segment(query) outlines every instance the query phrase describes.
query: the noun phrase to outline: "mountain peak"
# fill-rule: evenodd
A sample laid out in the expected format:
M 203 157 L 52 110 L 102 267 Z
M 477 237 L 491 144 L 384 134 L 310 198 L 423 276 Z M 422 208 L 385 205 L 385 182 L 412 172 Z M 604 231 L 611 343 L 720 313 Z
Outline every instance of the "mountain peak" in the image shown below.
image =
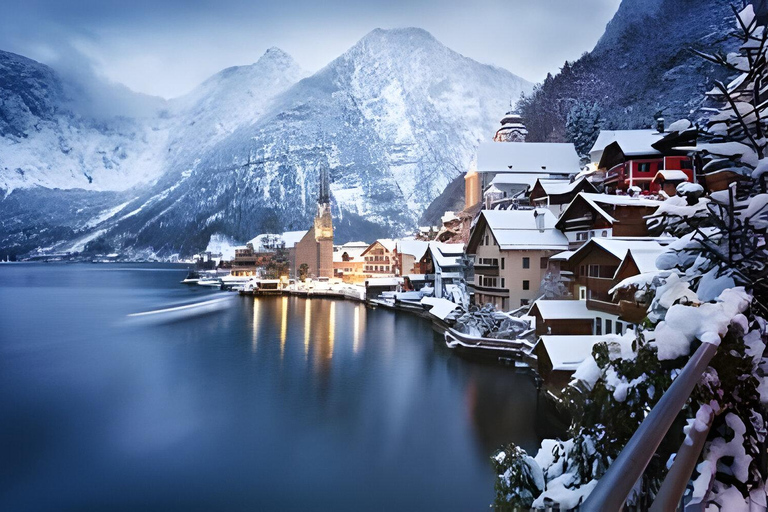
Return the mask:
M 403 28 L 392 28 L 388 29 L 378 28 L 374 29 L 361 39 L 361 41 L 370 42 L 378 40 L 390 42 L 399 40 L 406 41 L 414 41 L 436 43 L 441 44 L 431 33 L 424 29 L 416 27 L 405 27 Z
M 266 50 L 266 52 L 261 56 L 257 62 L 257 64 L 274 63 L 287 67 L 292 66 L 297 66 L 292 56 L 281 49 L 273 46 Z

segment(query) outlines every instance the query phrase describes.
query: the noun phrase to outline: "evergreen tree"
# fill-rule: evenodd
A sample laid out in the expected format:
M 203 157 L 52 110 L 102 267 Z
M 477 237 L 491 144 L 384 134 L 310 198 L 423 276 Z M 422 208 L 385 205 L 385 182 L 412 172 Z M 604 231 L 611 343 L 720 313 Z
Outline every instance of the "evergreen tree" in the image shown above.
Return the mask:
M 597 103 L 578 101 L 573 105 L 568 114 L 566 122 L 566 131 L 568 140 L 574 144 L 578 154 L 583 157 L 588 157 L 590 150 L 596 141 L 602 126 L 601 110 Z

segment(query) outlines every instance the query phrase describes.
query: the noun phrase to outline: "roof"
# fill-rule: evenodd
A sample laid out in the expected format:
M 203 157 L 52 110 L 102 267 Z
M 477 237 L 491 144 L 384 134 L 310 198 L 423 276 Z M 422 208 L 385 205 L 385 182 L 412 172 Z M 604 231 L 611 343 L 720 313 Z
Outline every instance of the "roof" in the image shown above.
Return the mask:
M 417 259 L 421 259 L 421 258 L 427 250 L 430 242 L 410 239 L 402 239 L 397 241 L 397 251 L 401 254 L 408 254 L 413 256 Z
M 552 369 L 558 371 L 575 371 L 582 362 L 591 356 L 593 346 L 602 341 L 610 341 L 615 340 L 618 336 L 604 335 L 542 335 L 539 341 L 544 346 L 552 364 Z
M 366 286 L 394 286 L 402 284 L 403 280 L 401 277 L 373 277 L 365 280 Z
M 526 143 L 504 142 L 486 142 L 480 144 L 477 150 L 477 172 L 527 173 L 542 174 L 576 174 L 580 169 L 580 160 L 573 144 L 569 143 Z
M 383 246 L 387 251 L 391 252 L 395 250 L 396 246 L 396 240 L 390 239 L 378 239 L 366 247 L 362 254 L 366 253 L 376 245 L 377 243 Z
M 599 162 L 606 147 L 614 142 L 618 144 L 621 150 L 625 156 L 634 156 L 660 154 L 652 145 L 660 140 L 665 134 L 652 129 L 645 129 L 641 130 L 601 130 L 596 141 L 590 151 L 590 160 L 595 163 Z
M 591 184 L 584 176 L 573 181 L 571 181 L 564 179 L 538 179 L 537 181 L 547 195 L 561 195 L 570 193 L 585 181 L 591 185 Z M 593 185 L 591 188 L 594 189 Z
M 562 250 L 567 249 L 569 243 L 567 237 L 555 227 L 557 219 L 550 210 L 543 208 L 532 210 L 483 210 L 481 213 L 492 232 L 501 250 Z
M 644 246 L 630 248 L 627 256 L 630 256 L 637 266 L 641 274 L 642 273 L 655 272 L 659 270 L 656 265 L 656 261 L 659 255 L 667 250 L 656 242 L 656 245 L 648 244 Z
M 594 319 L 595 313 L 587 309 L 585 300 L 547 300 L 539 299 L 532 305 L 531 310 L 536 307 L 544 320 L 563 320 L 586 319 Z
M 307 232 L 307 229 L 302 231 L 294 231 L 286 232 L 282 233 L 282 237 L 286 248 L 291 248 L 302 239 Z
M 256 236 L 247 243 L 251 244 L 256 252 L 262 252 L 266 250 L 273 249 L 273 245 L 285 244 L 285 248 L 290 248 L 300 241 L 307 232 L 307 230 L 301 231 L 293 231 L 280 234 L 265 233 Z M 239 246 L 237 249 L 241 249 Z
M 533 187 L 540 175 L 536 174 L 514 173 L 508 171 L 496 175 L 489 185 L 496 187 L 498 190 L 498 186 L 521 185 L 529 188 Z
M 553 255 L 549 257 L 550 262 L 551 261 L 568 261 L 570 257 L 574 254 L 575 254 L 575 251 L 567 250 L 568 251 L 563 251 Z
M 432 256 L 432 260 L 436 267 L 435 270 L 442 269 L 449 267 L 453 267 L 460 266 L 464 252 L 463 248 L 463 244 L 452 244 L 437 242 L 429 242 L 429 249 Z
M 595 245 L 601 248 L 623 262 L 630 251 L 636 264 L 641 272 L 651 271 L 656 269 L 655 265 L 656 257 L 666 249 L 659 243 L 657 239 L 649 238 L 608 238 L 596 237 L 591 239 L 580 247 L 569 259 L 575 264 Z
M 559 219 L 565 219 L 568 211 L 577 200 L 580 197 L 586 201 L 596 212 L 612 224 L 618 221 L 603 208 L 604 205 L 619 206 L 656 207 L 661 205 L 660 201 L 637 197 L 633 197 L 625 195 L 613 195 L 594 193 L 580 192 L 568 206 L 561 215 Z
M 689 179 L 685 172 L 678 170 L 659 170 L 653 180 L 654 182 L 660 178 L 666 181 L 689 181 Z

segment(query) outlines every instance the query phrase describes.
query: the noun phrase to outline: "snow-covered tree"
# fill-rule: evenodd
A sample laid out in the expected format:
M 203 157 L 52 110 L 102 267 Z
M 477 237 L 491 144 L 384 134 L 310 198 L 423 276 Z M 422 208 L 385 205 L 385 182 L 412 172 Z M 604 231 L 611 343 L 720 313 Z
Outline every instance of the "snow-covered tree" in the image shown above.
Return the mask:
M 618 286 L 635 289 L 637 302 L 648 304 L 647 316 L 638 329 L 615 342 L 596 344 L 592 354 L 574 374 L 575 381 L 564 392 L 564 401 L 574 415 L 567 441 L 545 440 L 535 459 L 518 449 L 506 449 L 494 458 L 503 492 L 524 488 L 520 496 L 536 496 L 530 501 L 535 507 L 554 500 L 564 510 L 575 507 L 585 499 L 701 343 L 718 344 L 718 350 L 685 407 L 663 441 L 628 501 L 643 506 L 652 501 L 662 482 L 669 463 L 702 412 L 716 415 L 694 474 L 692 500 L 731 512 L 750 511 L 750 500 L 765 504 L 766 404 L 768 400 L 768 360 L 764 357 L 768 335 L 768 324 L 765 319 L 768 294 L 768 203 L 764 175 L 768 168 L 766 129 L 768 113 L 768 31 L 757 23 L 751 5 L 738 13 L 736 35 L 742 42 L 740 53 L 702 56 L 739 73 L 729 85 L 720 83 L 708 94 L 714 106 L 709 117 L 700 122 L 699 154 L 705 173 L 717 173 L 732 182 L 728 188 L 705 195 L 701 184 L 680 184 L 677 195 L 665 201 L 648 223 L 654 231 L 679 237 L 657 261 L 658 272 L 650 278 L 631 278 Z M 509 502 L 502 493 L 497 493 L 497 502 Z M 530 482 L 540 472 L 544 481 Z M 512 470 L 526 465 L 525 471 Z
M 566 132 L 568 140 L 574 144 L 577 152 L 580 156 L 584 157 L 588 155 L 598 136 L 602 125 L 601 110 L 597 103 L 584 102 L 578 101 L 569 111 L 566 122 Z

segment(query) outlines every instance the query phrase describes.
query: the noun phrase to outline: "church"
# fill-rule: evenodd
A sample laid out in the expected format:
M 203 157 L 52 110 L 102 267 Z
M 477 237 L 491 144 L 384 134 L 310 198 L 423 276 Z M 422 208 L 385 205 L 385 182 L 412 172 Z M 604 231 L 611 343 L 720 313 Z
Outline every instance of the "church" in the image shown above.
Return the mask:
M 333 230 L 331 208 L 330 190 L 328 170 L 324 168 L 321 173 L 318 198 L 317 211 L 313 225 L 289 252 L 291 278 L 299 278 L 304 277 L 308 278 L 333 277 Z

